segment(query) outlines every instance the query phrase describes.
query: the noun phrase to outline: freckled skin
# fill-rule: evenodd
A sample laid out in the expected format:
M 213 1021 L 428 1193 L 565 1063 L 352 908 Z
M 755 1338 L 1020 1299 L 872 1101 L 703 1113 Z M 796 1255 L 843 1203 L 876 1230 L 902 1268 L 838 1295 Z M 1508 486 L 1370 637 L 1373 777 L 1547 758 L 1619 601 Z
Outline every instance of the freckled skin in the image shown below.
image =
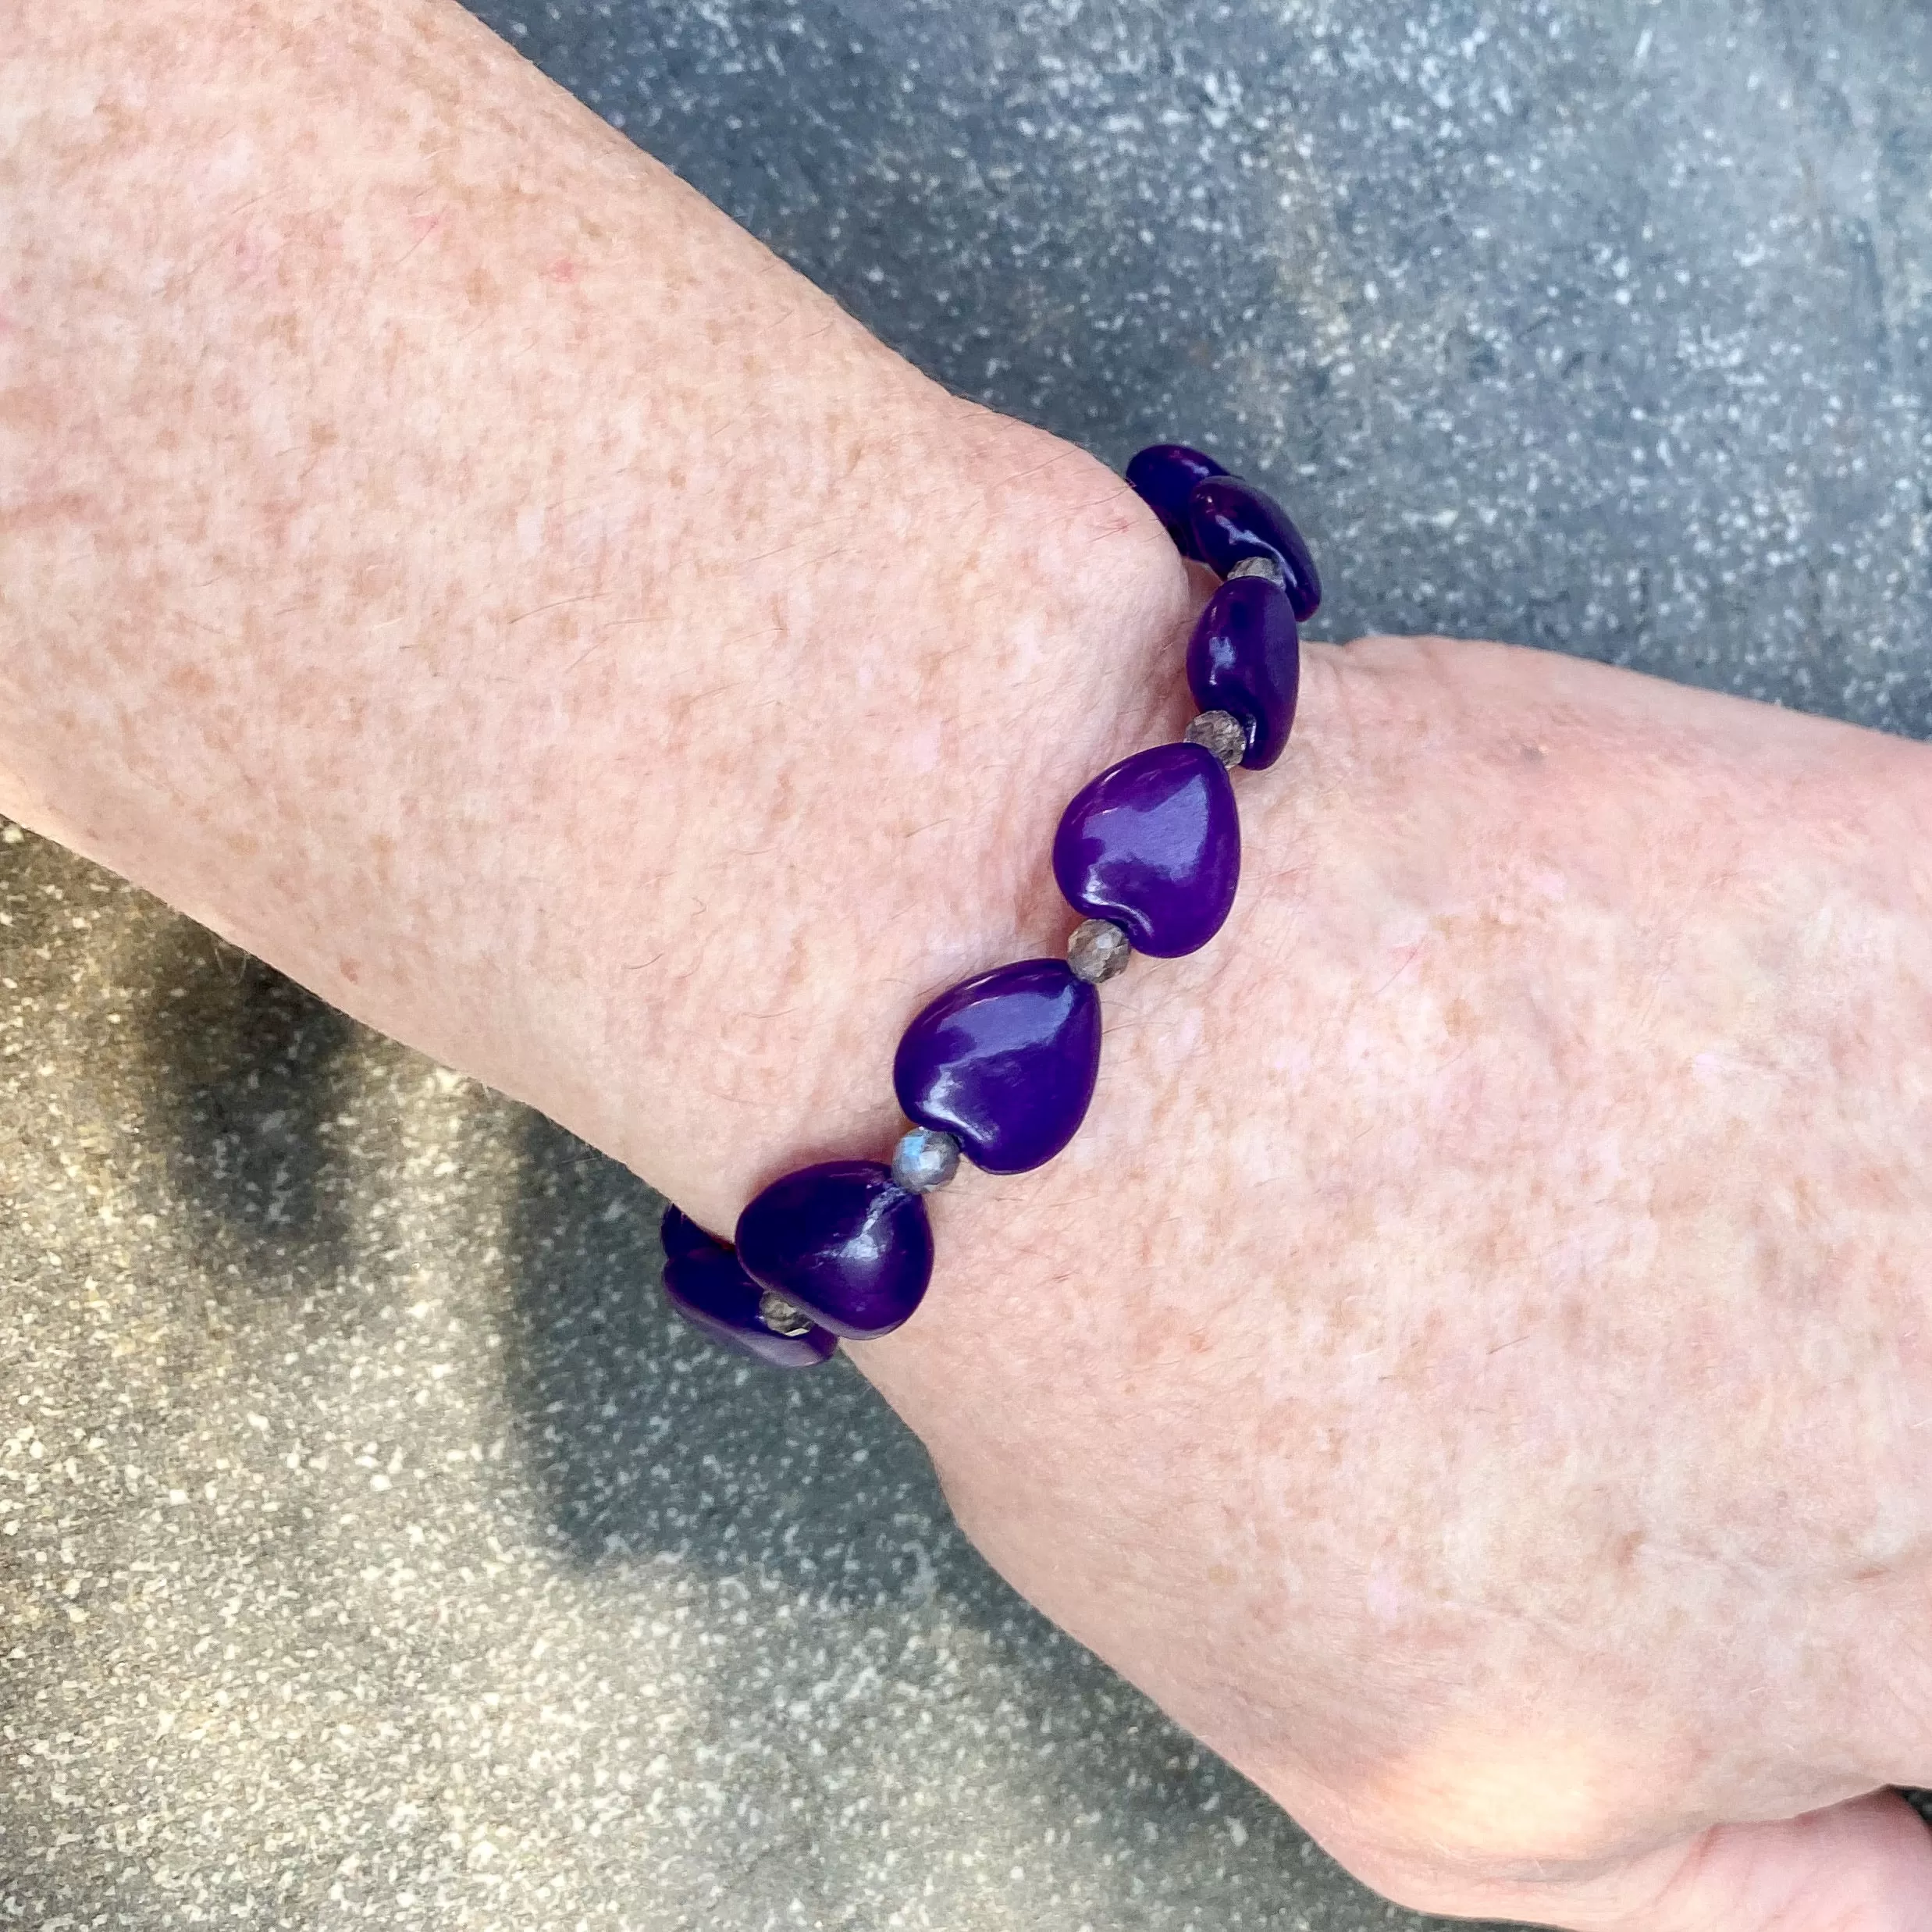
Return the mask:
M 1756 1839 L 1706 1831 L 1932 1778 L 1932 1494 L 1921 1478 L 1932 1391 L 1925 1257 L 1932 1206 L 1932 753 L 1849 728 L 1503 646 L 1378 639 L 1306 651 L 1296 737 L 1274 771 L 1239 776 L 1245 858 L 1234 913 L 1208 949 L 1110 982 L 1101 1078 L 1086 1129 L 1054 1164 L 1005 1180 L 967 1172 L 933 1204 L 941 1261 L 920 1316 L 852 1355 L 927 1442 L 965 1527 L 1019 1588 L 1275 1794 L 1371 1884 L 1431 1909 L 1654 1932 L 1726 1924 Z M 1077 451 L 951 399 L 452 7 L 75 0 L 16 24 L 0 98 L 38 103 L 0 163 L 0 806 L 162 893 L 367 1021 L 546 1109 L 717 1228 L 787 1167 L 890 1147 L 891 1054 L 906 1019 L 951 981 L 1065 941 L 1047 858 L 1060 806 L 1097 770 L 1186 725 L 1182 641 L 1207 587 L 1122 486 Z M 1860 1871 L 1914 1856 L 1892 1812 L 1832 1813 L 1816 1841 Z

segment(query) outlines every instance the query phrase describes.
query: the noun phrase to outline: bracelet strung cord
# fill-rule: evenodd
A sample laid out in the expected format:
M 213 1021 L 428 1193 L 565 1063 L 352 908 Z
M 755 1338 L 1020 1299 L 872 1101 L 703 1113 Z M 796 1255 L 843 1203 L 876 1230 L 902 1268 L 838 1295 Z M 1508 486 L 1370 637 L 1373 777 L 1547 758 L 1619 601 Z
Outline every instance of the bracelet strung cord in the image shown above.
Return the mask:
M 1126 482 L 1160 518 L 1181 551 L 1224 578 L 1194 628 L 1186 656 L 1190 688 L 1201 709 L 1181 742 L 1138 752 L 1101 773 L 1065 809 L 1052 847 L 1055 881 L 1082 919 L 1062 958 L 1030 959 L 975 975 L 937 996 L 909 1024 L 895 1057 L 894 1087 L 910 1126 L 887 1162 L 844 1159 L 807 1166 L 775 1180 L 745 1207 L 728 1245 L 672 1206 L 662 1220 L 665 1292 L 678 1313 L 717 1340 L 774 1366 L 809 1367 L 830 1357 L 840 1340 L 888 1334 L 913 1315 L 928 1289 L 934 1251 L 925 1196 L 952 1181 L 963 1157 L 989 1173 L 1015 1174 L 1042 1165 L 1066 1146 L 1085 1117 L 1096 1083 L 1101 1044 L 1098 986 L 1121 972 L 1134 952 L 1176 958 L 1205 945 L 1228 917 L 1238 883 L 1241 845 L 1230 769 L 1266 770 L 1282 756 L 1294 718 L 1300 672 L 1299 625 L 1319 607 L 1320 583 L 1305 543 L 1279 504 L 1197 450 L 1166 443 L 1140 450 L 1126 468 Z

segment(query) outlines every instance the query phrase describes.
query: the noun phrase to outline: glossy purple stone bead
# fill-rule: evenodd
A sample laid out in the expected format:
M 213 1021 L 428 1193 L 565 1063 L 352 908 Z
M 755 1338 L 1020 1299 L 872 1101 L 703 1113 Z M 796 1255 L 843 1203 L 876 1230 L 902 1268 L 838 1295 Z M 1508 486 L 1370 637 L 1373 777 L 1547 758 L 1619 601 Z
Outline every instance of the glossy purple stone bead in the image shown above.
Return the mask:
M 1188 518 L 1200 557 L 1223 578 L 1244 557 L 1272 555 L 1282 567 L 1290 603 L 1297 621 L 1307 621 L 1319 608 L 1322 596 L 1319 578 L 1307 544 L 1283 508 L 1255 486 L 1237 477 L 1211 477 L 1196 486 L 1189 499 Z
M 924 1201 L 894 1183 L 888 1167 L 874 1162 L 846 1160 L 815 1165 L 783 1176 L 756 1197 L 739 1216 L 735 1236 L 738 1259 L 754 1280 L 775 1290 L 822 1326 L 841 1336 L 863 1339 L 883 1335 L 901 1325 L 916 1311 L 928 1286 L 934 1251 Z
M 762 1322 L 758 1311 L 763 1289 L 745 1273 L 730 1247 L 717 1240 L 674 1206 L 668 1207 L 660 1226 L 666 1259 L 664 1280 L 667 1300 L 681 1316 L 714 1340 L 770 1365 L 787 1368 L 813 1367 L 830 1357 L 838 1345 L 836 1336 L 817 1325 L 797 1337 L 779 1335 Z
M 1194 951 L 1213 937 L 1228 916 L 1238 884 L 1240 854 L 1238 817 L 1229 774 L 1211 751 L 1184 742 L 1144 750 L 1112 767 L 1089 784 L 1066 807 L 1052 849 L 1055 876 L 1069 903 L 1087 916 L 1110 919 L 1126 931 L 1136 949 L 1157 957 L 1174 957 Z
M 1187 665 L 1190 691 L 1203 710 L 1224 710 L 1240 720 L 1246 730 L 1247 749 L 1240 763 L 1248 769 L 1263 770 L 1276 763 L 1288 741 L 1297 701 L 1300 659 L 1298 628 L 1287 597 L 1281 589 L 1262 577 L 1245 577 L 1226 582 L 1214 593 L 1197 621 L 1189 643 Z
M 1190 521 L 1189 499 L 1195 485 L 1208 478 L 1227 474 L 1223 467 L 1202 452 L 1178 443 L 1151 445 L 1138 451 L 1128 464 L 1125 480 L 1162 521 L 1184 557 L 1199 557 Z
M 1077 1131 L 1091 1101 L 1098 1073 L 1101 1037 L 1099 998 L 1094 987 L 1077 978 L 1063 959 L 1042 958 L 1002 966 L 960 983 L 935 998 L 913 1019 L 902 1037 L 893 1069 L 895 1092 L 907 1116 L 919 1125 L 954 1134 L 975 1165 L 994 1173 L 1017 1173 L 1039 1166 L 1059 1152 Z

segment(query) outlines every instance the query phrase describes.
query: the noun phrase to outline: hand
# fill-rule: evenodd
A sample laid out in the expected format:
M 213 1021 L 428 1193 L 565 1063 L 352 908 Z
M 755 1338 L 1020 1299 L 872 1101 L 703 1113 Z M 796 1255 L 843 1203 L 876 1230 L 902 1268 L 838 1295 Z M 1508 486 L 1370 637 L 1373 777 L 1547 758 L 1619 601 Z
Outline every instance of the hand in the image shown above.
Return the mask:
M 942 1253 L 970 1252 L 905 1331 L 851 1352 L 927 1443 L 964 1526 L 1013 1584 L 1260 1783 L 1368 1884 L 1419 1909 L 1645 1932 L 1932 1927 L 1932 1836 L 1885 1784 L 1932 1778 L 1932 1500 L 1923 1478 L 1932 1374 L 1926 1277 L 1932 1212 L 1932 753 L 1919 746 L 1571 660 L 1487 646 L 1382 639 L 1308 654 L 1300 724 L 1283 766 L 1240 781 L 1247 869 L 1235 916 L 1210 948 L 1112 983 L 1101 1087 L 1084 1133 L 1052 1166 L 1013 1180 L 970 1176 L 941 1200 Z

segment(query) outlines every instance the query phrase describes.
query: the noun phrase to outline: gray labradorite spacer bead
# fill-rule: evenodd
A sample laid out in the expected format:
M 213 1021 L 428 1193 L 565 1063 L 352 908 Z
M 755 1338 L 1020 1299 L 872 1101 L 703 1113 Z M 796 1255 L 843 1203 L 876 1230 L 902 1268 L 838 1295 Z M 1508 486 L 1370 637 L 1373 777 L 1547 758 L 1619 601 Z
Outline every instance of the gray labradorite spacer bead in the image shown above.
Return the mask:
M 1109 920 L 1093 917 L 1082 923 L 1070 936 L 1067 948 L 1068 965 L 1076 977 L 1089 984 L 1099 986 L 1125 970 L 1132 955 L 1132 945 L 1125 930 Z
M 1279 588 L 1286 588 L 1286 577 L 1279 562 L 1273 557 L 1254 554 L 1236 562 L 1227 572 L 1227 581 L 1250 577 L 1262 577 Z
M 767 1288 L 762 1293 L 758 1308 L 759 1318 L 768 1329 L 779 1336 L 795 1337 L 809 1333 L 813 1326 L 812 1320 L 776 1291 Z
M 1207 749 L 1225 767 L 1231 769 L 1240 763 L 1247 751 L 1247 730 L 1240 720 L 1226 710 L 1214 710 L 1201 713 L 1191 721 L 1185 734 L 1186 742 Z
M 907 1192 L 922 1194 L 944 1187 L 955 1177 L 961 1156 L 960 1142 L 950 1133 L 916 1126 L 904 1134 L 895 1145 L 891 1164 L 892 1179 Z

